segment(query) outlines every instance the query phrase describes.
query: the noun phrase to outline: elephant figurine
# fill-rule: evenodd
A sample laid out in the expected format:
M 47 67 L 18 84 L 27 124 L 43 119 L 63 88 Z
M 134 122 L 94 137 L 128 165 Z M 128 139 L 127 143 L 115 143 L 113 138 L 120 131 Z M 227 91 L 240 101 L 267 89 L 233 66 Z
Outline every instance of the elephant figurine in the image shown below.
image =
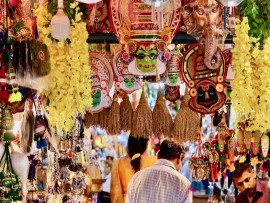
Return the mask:
M 222 60 L 221 54 L 218 48 L 218 41 L 221 36 L 223 40 L 225 35 L 227 35 L 227 31 L 223 27 L 222 15 L 223 13 L 223 5 L 214 0 L 182 0 L 182 6 L 181 11 L 183 18 L 183 22 L 187 30 L 187 34 L 194 36 L 197 40 L 204 44 L 204 63 L 208 68 L 213 70 L 217 69 L 221 66 Z

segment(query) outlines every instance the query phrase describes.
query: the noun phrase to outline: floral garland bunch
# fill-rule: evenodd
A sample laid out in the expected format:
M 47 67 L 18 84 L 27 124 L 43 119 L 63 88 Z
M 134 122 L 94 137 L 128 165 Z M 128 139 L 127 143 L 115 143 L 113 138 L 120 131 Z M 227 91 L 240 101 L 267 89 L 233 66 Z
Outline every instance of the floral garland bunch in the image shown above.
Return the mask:
M 253 100 L 251 80 L 252 67 L 250 62 L 251 60 L 250 48 L 252 47 L 252 42 L 255 40 L 248 36 L 249 27 L 247 18 L 244 18 L 240 24 L 237 24 L 235 30 L 236 36 L 234 40 L 235 45 L 232 51 L 233 52 L 232 61 L 232 65 L 234 72 L 234 79 L 231 83 L 232 89 L 233 90 L 231 95 L 233 103 L 234 109 L 238 112 L 251 112 L 253 105 L 252 99 Z
M 78 2 L 70 3 L 70 8 L 74 9 L 75 14 L 73 19 L 71 19 L 71 27 L 69 39 L 72 43 L 66 43 L 63 41 L 56 42 L 50 38 L 50 30 L 51 14 L 48 13 L 46 5 L 38 6 L 34 11 L 37 18 L 40 39 L 47 44 L 50 52 L 52 69 L 50 75 L 50 82 L 48 90 L 44 90 L 44 94 L 49 98 L 49 104 L 48 108 L 49 112 L 49 117 L 51 124 L 59 129 L 70 130 L 74 124 L 75 111 L 84 112 L 85 108 L 92 104 L 91 89 L 88 46 L 86 41 L 88 37 L 88 33 L 86 29 L 86 25 L 82 20 L 82 14 L 78 6 Z
M 261 132 L 265 132 L 266 129 L 270 129 L 269 114 L 270 116 L 270 105 L 269 101 L 270 95 L 270 38 L 266 38 L 265 42 L 263 47 L 260 47 L 258 42 L 253 49 L 252 54 L 251 52 L 252 58 L 252 70 L 253 68 L 252 77 L 252 83 L 254 99 L 256 99 L 256 103 L 253 107 L 254 114 L 253 119 L 251 114 L 251 120 L 247 129 L 250 131 L 260 130 Z
M 245 16 L 242 22 L 236 26 L 236 36 L 234 40 L 235 44 L 233 51 L 232 65 L 235 75 L 235 77 L 231 84 L 233 89 L 232 96 L 233 105 L 237 113 L 236 123 L 242 120 L 247 120 L 249 124 L 247 130 L 250 131 L 258 131 L 265 132 L 265 130 L 270 129 L 270 123 L 267 122 L 270 112 L 270 107 L 269 103 L 270 93 L 270 38 L 266 38 L 263 50 L 260 46 L 260 39 L 253 38 L 248 36 L 249 29 L 248 20 Z

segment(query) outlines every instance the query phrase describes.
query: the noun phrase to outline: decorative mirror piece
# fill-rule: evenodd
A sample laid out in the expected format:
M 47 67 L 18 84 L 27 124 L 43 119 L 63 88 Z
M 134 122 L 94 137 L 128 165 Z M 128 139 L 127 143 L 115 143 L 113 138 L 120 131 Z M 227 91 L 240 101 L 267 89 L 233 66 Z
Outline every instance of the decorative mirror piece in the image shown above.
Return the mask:
M 113 81 L 113 74 L 112 67 L 109 61 L 106 57 L 99 53 L 95 52 L 90 52 L 90 59 L 89 64 L 91 69 L 92 89 L 92 94 L 93 102 L 92 107 L 91 109 L 93 113 L 97 113 L 101 111 L 105 108 L 108 108 L 112 103 L 112 99 L 109 94 L 110 91 L 112 87 Z

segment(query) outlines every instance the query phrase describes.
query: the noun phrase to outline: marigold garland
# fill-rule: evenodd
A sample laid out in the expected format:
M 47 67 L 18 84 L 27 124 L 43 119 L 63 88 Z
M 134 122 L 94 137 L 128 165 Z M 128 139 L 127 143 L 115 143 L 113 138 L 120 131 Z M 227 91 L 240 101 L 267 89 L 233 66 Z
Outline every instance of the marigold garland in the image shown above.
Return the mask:
M 39 33 L 39 39 L 46 43 L 50 52 L 52 69 L 50 75 L 50 84 L 48 90 L 44 91 L 44 94 L 49 98 L 50 102 L 48 107 L 50 123 L 60 129 L 70 130 L 74 123 L 74 114 L 76 111 L 83 112 L 87 106 L 90 106 L 92 102 L 91 93 L 91 87 L 90 72 L 88 62 L 89 58 L 88 49 L 88 45 L 86 41 L 88 37 L 88 33 L 86 29 L 86 24 L 81 20 L 82 14 L 79 10 L 78 2 L 70 4 L 70 8 L 74 8 L 75 18 L 71 20 L 71 26 L 69 40 L 70 38 L 71 43 L 67 45 L 63 41 L 57 42 L 52 41 L 50 37 L 50 24 L 52 16 L 48 13 L 46 5 L 38 6 L 34 11 L 34 13 L 37 17 L 37 21 Z

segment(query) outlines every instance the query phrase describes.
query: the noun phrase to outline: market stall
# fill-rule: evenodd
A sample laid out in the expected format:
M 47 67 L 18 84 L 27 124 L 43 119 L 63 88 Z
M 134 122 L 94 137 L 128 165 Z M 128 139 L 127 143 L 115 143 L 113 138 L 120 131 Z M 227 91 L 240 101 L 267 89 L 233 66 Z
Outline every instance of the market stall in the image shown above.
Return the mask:
M 234 198 L 237 193 L 232 183 L 231 174 L 235 169 L 234 163 L 236 159 L 249 163 L 256 169 L 257 178 L 269 180 L 270 171 L 269 160 L 269 94 L 270 88 L 269 53 L 270 5 L 269 1 L 233 0 L 155 0 L 48 0 L 44 1 L 16 0 L 2 0 L 0 7 L 0 161 L 0 202 L 101 202 L 103 192 L 109 193 L 110 173 L 113 161 L 127 154 L 126 148 L 129 135 L 139 138 L 149 138 L 148 154 L 155 155 L 163 138 L 171 138 L 184 145 L 187 149 L 181 172 L 190 180 L 195 202 L 234 202 Z

